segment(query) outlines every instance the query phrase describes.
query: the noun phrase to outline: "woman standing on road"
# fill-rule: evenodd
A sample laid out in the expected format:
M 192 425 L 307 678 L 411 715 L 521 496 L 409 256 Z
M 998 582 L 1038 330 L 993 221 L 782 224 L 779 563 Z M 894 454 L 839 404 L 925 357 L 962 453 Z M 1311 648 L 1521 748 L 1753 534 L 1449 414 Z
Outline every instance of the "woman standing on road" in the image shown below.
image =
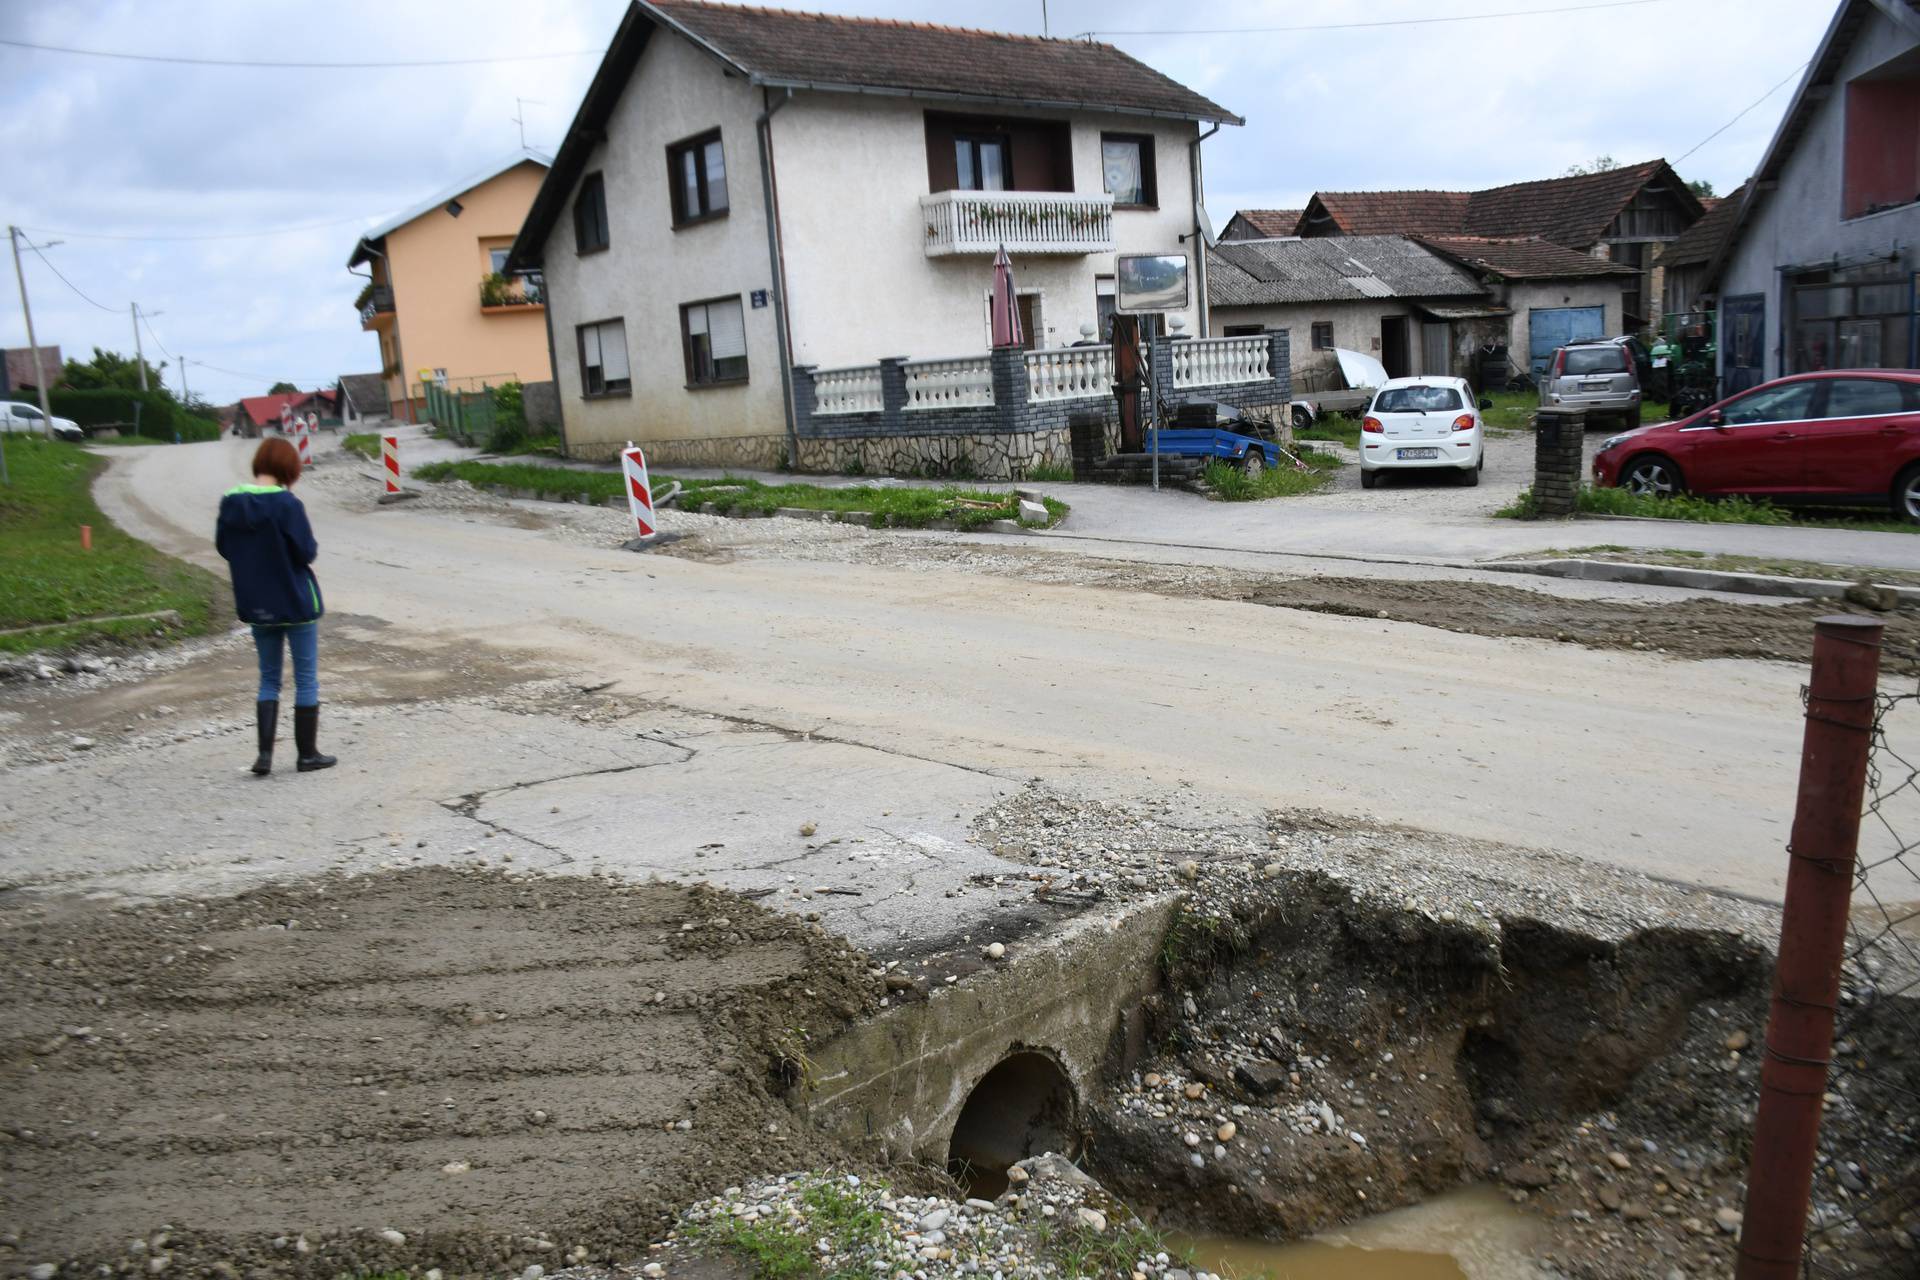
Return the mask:
M 217 523 L 216 548 L 229 563 L 238 617 L 251 625 L 258 657 L 260 677 L 257 701 L 258 756 L 251 769 L 256 776 L 270 774 L 281 690 L 283 646 L 293 654 L 295 685 L 294 725 L 298 772 L 333 767 L 336 757 L 319 754 L 316 744 L 318 711 L 317 622 L 323 611 L 319 587 L 311 566 L 319 551 L 303 506 L 290 492 L 302 472 L 297 450 L 287 440 L 275 437 L 262 442 L 253 456 L 254 483 L 237 486 L 222 497 Z

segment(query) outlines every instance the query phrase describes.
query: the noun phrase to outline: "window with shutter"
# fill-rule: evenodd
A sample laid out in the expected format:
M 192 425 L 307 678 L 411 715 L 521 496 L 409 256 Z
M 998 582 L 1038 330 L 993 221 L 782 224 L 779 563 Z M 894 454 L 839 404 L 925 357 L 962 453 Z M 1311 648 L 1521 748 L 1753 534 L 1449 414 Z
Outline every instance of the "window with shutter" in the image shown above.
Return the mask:
M 615 319 L 579 326 L 577 331 L 579 344 L 582 393 L 585 398 L 627 394 L 631 391 L 631 375 L 624 334 L 624 320 Z
M 689 386 L 703 386 L 743 382 L 749 379 L 743 308 L 738 295 L 732 297 L 685 305 L 681 309 L 684 354 Z

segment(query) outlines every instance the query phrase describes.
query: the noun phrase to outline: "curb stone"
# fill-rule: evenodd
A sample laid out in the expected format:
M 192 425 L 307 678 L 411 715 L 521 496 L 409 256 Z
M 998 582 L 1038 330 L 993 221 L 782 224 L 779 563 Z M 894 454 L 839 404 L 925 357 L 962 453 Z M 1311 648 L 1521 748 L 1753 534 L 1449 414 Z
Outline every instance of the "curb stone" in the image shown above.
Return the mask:
M 1845 599 L 1854 582 L 1847 580 L 1827 580 L 1575 558 L 1525 561 L 1477 562 L 1469 568 L 1580 580 L 1677 587 L 1766 596 L 1808 599 Z M 1880 586 L 1902 605 L 1920 604 L 1920 587 Z M 1862 568 L 1859 575 L 1872 582 L 1872 570 Z
M 953 520 L 934 520 L 922 525 L 896 525 L 884 514 L 861 511 L 783 507 L 768 511 L 752 509 L 724 511 L 714 502 L 687 502 L 683 500 L 682 509 L 696 513 L 734 519 L 780 518 L 843 523 L 875 529 L 892 527 L 954 533 L 960 528 Z M 538 491 L 501 485 L 476 485 L 476 490 L 507 499 L 597 506 L 612 510 L 626 510 L 626 499 L 615 494 L 597 503 L 587 491 L 573 494 L 550 491 Z M 1046 526 L 1034 525 L 1011 519 L 1003 519 L 976 526 L 967 531 L 1009 534 L 1030 534 L 1046 531 Z

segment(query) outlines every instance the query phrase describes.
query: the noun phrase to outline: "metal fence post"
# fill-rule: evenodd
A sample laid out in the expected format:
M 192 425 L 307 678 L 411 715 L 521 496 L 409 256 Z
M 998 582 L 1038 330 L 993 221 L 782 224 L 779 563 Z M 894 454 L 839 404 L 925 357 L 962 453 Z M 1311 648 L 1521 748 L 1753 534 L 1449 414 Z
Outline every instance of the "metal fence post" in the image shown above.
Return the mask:
M 1794 1280 L 1800 1273 L 1823 1098 L 1826 1091 L 1867 769 L 1874 725 L 1882 624 L 1864 617 L 1834 616 L 1817 620 L 1806 706 L 1802 761 L 1779 946 L 1765 1046 L 1736 1280 Z

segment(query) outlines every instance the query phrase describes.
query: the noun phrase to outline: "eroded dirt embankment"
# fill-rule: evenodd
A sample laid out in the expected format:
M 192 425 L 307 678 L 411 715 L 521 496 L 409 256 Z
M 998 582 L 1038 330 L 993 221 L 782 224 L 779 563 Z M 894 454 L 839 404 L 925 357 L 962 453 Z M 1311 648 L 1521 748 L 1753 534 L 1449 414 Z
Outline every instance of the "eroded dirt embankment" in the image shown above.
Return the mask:
M 1730 1268 L 1748 1158 L 1772 957 L 1751 939 L 1715 929 L 1655 928 L 1606 939 L 1525 918 L 1451 921 L 1356 897 L 1349 886 L 1318 873 L 1285 871 L 1237 918 L 1189 915 L 1177 926 L 1166 954 L 1170 984 L 1144 1054 L 1093 1118 L 1095 1172 L 1132 1205 L 1157 1207 L 1162 1224 L 1241 1235 L 1295 1237 L 1478 1181 L 1492 1180 L 1554 1222 L 1555 1241 L 1543 1256 L 1566 1275 L 1722 1274 Z M 1891 1005 L 1853 1027 L 1859 1050 L 1881 1041 L 1882 1072 L 1829 1107 L 1824 1139 L 1897 1207 L 1871 1232 L 1848 1232 L 1834 1260 L 1861 1264 L 1840 1273 L 1869 1275 L 1880 1250 L 1899 1247 L 1919 1170 L 1905 1101 L 1920 1087 L 1920 1065 L 1902 1059 L 1894 1033 L 1912 1025 L 1912 1009 Z
M 1233 814 L 1178 792 L 1141 804 L 1075 800 L 1033 785 L 980 817 L 975 829 L 1003 856 L 1032 864 L 1037 893 L 1077 892 L 1096 901 L 1181 890 L 1186 901 L 1161 951 L 1166 983 L 1138 1033 L 1114 1041 L 1110 1090 L 1091 1102 L 1093 1169 L 1134 1207 L 1182 1230 L 1294 1238 L 1475 1181 L 1491 1181 L 1552 1226 L 1551 1259 L 1561 1275 L 1601 1278 L 1727 1274 L 1748 1157 L 1779 909 L 1564 857 L 1304 811 Z M 1823 1237 L 1838 1274 L 1875 1275 L 1882 1259 L 1920 1247 L 1920 1060 L 1910 1046 L 1920 1015 L 1907 975 L 1847 968 L 1846 1037 L 1826 1108 L 1824 1151 L 1837 1159 L 1816 1186 L 1816 1211 L 1834 1220 L 1864 1213 L 1867 1231 L 1845 1228 Z
M 768 1170 L 833 1163 L 840 1155 L 828 1140 L 796 1121 L 776 1095 L 811 1045 L 869 1007 L 880 989 L 862 957 L 814 927 L 705 890 L 422 870 L 267 889 L 212 903 L 177 901 L 139 908 L 16 900 L 0 913 L 0 1005 L 9 1015 L 0 1043 L 0 1273 L 50 1264 L 67 1272 L 338 1275 L 416 1265 L 504 1275 L 530 1265 L 631 1258 L 689 1199 Z

